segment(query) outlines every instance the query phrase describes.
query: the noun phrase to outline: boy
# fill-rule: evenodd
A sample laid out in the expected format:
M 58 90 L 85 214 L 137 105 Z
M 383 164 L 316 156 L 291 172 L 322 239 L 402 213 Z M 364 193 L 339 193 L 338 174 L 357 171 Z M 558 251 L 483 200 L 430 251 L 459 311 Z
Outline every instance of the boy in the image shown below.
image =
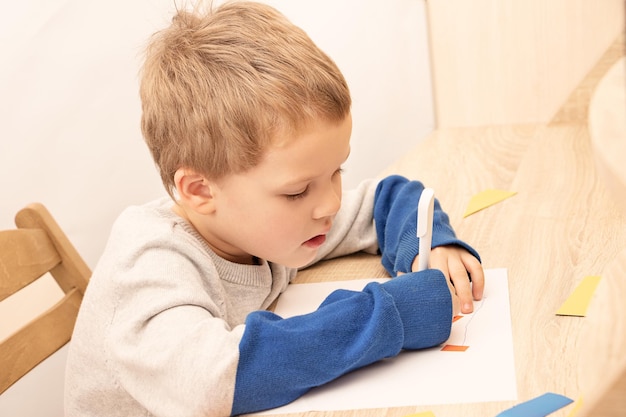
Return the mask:
M 461 302 L 469 313 L 472 299 L 483 296 L 483 272 L 476 252 L 457 238 L 437 202 L 431 262 L 433 269 L 411 274 L 417 265 L 416 208 L 423 185 L 397 176 L 363 183 L 351 193 L 341 193 L 341 167 L 350 152 L 351 117 L 349 88 L 337 67 L 305 34 L 270 7 L 253 3 L 230 3 L 204 15 L 179 11 L 169 28 L 156 34 L 149 45 L 141 79 L 142 131 L 170 197 L 124 211 L 114 225 L 106 248 L 92 276 L 75 328 L 68 360 L 66 390 L 66 416 L 216 416 L 235 415 L 276 407 L 292 401 L 311 389 L 350 371 L 406 350 L 437 346 L 448 338 L 453 314 Z M 382 254 L 382 262 L 392 276 L 403 275 L 383 284 L 370 284 L 361 292 L 336 291 L 314 313 L 285 320 L 266 310 L 303 266 L 325 259 L 363 250 Z

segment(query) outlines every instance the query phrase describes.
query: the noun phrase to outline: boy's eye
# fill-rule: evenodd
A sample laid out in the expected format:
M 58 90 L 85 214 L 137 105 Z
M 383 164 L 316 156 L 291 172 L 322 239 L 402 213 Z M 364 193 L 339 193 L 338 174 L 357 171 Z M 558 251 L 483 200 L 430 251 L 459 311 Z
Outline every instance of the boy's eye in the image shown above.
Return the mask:
M 304 197 L 308 194 L 309 190 L 309 185 L 307 185 L 307 187 L 301 192 L 293 194 L 285 194 L 285 197 L 289 200 L 296 200 Z M 339 167 L 333 174 L 333 177 L 339 175 L 340 175 L 344 172 L 343 168 Z
M 288 194 L 284 196 L 289 200 L 296 200 L 305 197 L 309 190 L 309 189 L 308 185 L 303 191 L 295 194 Z

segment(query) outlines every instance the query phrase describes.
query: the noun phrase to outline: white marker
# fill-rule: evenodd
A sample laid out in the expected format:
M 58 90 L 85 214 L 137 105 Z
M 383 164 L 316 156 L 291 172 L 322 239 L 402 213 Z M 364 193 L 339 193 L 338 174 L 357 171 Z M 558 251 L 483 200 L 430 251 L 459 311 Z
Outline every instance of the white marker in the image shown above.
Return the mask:
M 418 203 L 417 218 L 417 236 L 419 239 L 419 250 L 418 271 L 428 269 L 429 259 L 431 249 L 434 209 L 434 190 L 430 188 L 425 188 L 422 192 Z

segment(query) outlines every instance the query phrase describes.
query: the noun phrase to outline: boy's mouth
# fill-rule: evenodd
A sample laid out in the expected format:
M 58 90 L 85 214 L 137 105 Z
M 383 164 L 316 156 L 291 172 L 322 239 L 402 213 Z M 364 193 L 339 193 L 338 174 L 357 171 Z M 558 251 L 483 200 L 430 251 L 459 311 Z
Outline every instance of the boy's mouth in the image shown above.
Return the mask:
M 324 243 L 326 239 L 326 235 L 322 234 L 323 235 L 318 235 L 310 239 L 305 242 L 304 243 L 305 246 L 316 249 L 318 248 Z

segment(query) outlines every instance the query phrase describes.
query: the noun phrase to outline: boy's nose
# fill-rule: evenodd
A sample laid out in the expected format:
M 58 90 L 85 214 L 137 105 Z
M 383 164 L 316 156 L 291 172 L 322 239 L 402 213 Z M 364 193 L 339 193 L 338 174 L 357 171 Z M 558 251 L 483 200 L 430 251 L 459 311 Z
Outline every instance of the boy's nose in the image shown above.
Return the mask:
M 341 185 L 334 185 L 328 187 L 326 191 L 320 200 L 319 204 L 316 208 L 314 213 L 314 217 L 318 219 L 321 218 L 334 216 L 338 211 L 340 207 L 341 203 Z

